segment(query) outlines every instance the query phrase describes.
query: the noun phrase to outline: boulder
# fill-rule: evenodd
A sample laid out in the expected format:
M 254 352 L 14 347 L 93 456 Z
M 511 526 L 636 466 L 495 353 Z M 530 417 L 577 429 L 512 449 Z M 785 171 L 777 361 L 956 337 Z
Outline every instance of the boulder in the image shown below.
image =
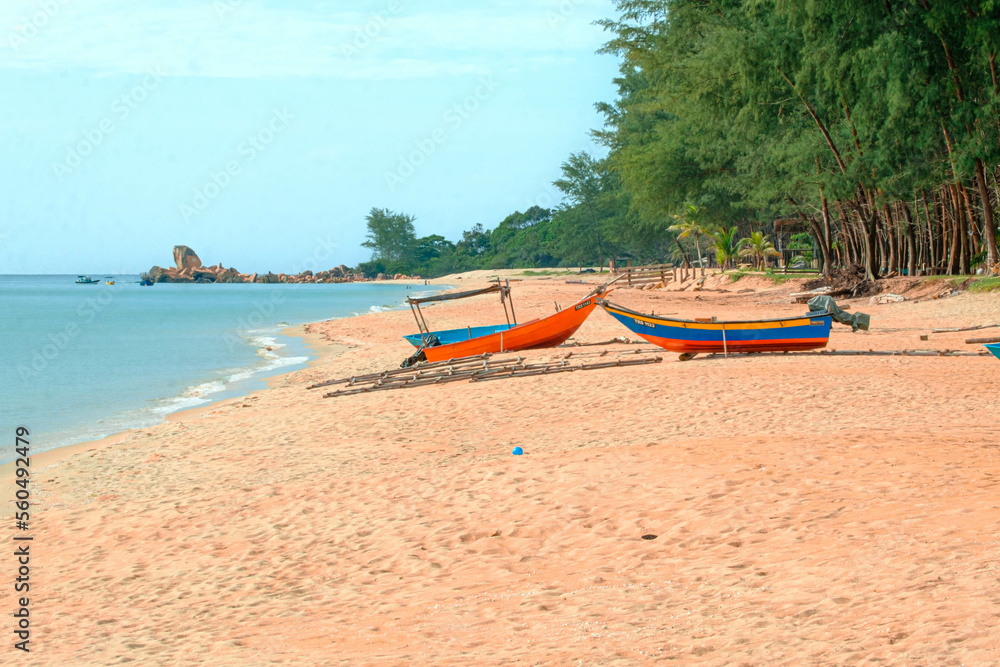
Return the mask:
M 201 268 L 202 262 L 196 253 L 189 247 L 182 245 L 178 245 L 173 247 L 173 255 L 176 267 L 179 270 Z
M 192 278 L 193 278 L 198 282 L 216 282 L 218 274 L 214 270 L 202 268 L 190 269 Z M 186 268 L 185 272 L 189 270 Z
M 376 280 L 386 280 L 387 278 L 385 273 L 378 273 L 376 277 Z
M 217 282 L 224 283 L 240 283 L 244 282 L 244 278 L 237 272 L 233 269 L 225 269 L 217 274 Z
M 252 274 L 247 278 L 247 282 L 252 283 L 253 283 L 257 282 L 258 276 L 256 272 Z
M 176 283 L 192 283 L 196 281 L 190 274 L 186 274 L 178 269 L 170 268 L 172 269 L 163 269 L 157 282 Z

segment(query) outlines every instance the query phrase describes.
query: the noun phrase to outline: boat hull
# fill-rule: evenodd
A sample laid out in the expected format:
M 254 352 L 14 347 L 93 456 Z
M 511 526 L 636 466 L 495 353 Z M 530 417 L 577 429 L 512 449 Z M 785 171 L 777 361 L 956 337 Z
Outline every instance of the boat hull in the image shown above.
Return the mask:
M 767 352 L 797 351 L 824 348 L 828 343 L 832 320 L 830 314 L 770 320 L 738 322 L 698 322 L 665 318 L 637 313 L 602 301 L 603 306 L 608 313 L 631 331 L 648 341 L 669 351 L 684 354 Z
M 995 356 L 1000 360 L 1000 344 L 988 344 L 984 346 Z
M 547 317 L 538 319 L 487 335 L 459 342 L 431 347 L 422 348 L 428 362 L 442 361 L 487 353 L 494 353 L 552 347 L 558 346 L 574 334 L 596 307 L 597 297 L 589 297 Z
M 498 325 L 474 327 L 467 327 L 459 329 L 437 331 L 433 331 L 428 334 L 436 336 L 442 345 L 466 341 L 498 332 L 509 330 L 514 325 L 504 324 Z M 423 343 L 423 338 L 421 334 L 403 336 L 403 337 L 415 347 L 420 347 Z

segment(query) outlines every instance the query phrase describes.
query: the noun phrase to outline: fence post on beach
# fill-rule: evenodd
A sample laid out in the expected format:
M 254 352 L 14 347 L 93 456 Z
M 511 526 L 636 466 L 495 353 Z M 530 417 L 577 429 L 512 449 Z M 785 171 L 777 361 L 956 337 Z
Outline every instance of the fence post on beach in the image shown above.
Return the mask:
M 672 280 L 673 282 L 677 282 L 677 267 L 675 266 L 673 267 L 672 268 Z

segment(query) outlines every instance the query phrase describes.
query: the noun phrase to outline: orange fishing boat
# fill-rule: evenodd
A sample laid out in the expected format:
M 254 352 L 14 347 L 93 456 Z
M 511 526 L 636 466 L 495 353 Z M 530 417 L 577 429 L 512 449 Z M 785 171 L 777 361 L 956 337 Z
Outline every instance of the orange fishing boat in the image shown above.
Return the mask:
M 558 346 L 572 336 L 594 310 L 598 299 L 606 293 L 607 285 L 602 285 L 578 302 L 551 315 L 520 324 L 515 323 L 507 328 L 499 327 L 493 333 L 445 344 L 434 344 L 438 338 L 427 328 L 419 309 L 419 304 L 429 301 L 448 300 L 493 292 L 500 292 L 506 314 L 507 310 L 506 300 L 509 296 L 509 285 L 503 287 L 499 283 L 486 289 L 450 295 L 409 300 L 420 329 L 424 343 L 417 355 L 422 355 L 427 362 L 436 362 L 483 354 L 552 347 Z

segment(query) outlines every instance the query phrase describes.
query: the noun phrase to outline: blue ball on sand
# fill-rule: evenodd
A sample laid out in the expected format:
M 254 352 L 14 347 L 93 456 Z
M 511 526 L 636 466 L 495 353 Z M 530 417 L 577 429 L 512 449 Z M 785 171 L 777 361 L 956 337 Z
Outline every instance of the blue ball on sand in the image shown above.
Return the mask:
M 513 450 L 512 454 L 519 456 L 524 454 L 523 449 L 520 447 L 515 447 Z

